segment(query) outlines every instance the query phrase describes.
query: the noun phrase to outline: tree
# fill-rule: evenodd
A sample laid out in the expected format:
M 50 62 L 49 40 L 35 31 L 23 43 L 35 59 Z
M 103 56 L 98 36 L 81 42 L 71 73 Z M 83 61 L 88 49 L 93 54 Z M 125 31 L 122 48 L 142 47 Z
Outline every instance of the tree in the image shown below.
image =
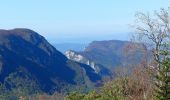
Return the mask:
M 152 67 L 155 71 L 155 83 L 157 88 L 156 91 L 156 98 L 159 100 L 165 100 L 170 99 L 170 62 L 169 58 L 170 48 L 169 42 L 170 44 L 170 10 L 169 7 L 166 11 L 166 9 L 162 9 L 158 12 L 155 12 L 152 17 L 150 14 L 141 13 L 141 12 L 136 14 L 137 20 L 137 25 L 135 25 L 135 28 L 137 31 L 134 36 L 138 38 L 137 39 L 146 44 L 147 44 L 149 50 L 152 50 L 153 58 L 157 65 L 157 66 Z
M 83 100 L 85 95 L 80 93 L 74 92 L 71 93 L 65 97 L 65 100 Z
M 170 74 L 169 76 L 170 72 L 169 74 L 170 70 L 170 59 L 166 56 L 168 56 L 168 52 L 166 51 L 162 51 L 162 55 L 164 55 L 164 57 L 162 61 L 160 67 L 161 65 L 161 69 L 159 70 L 157 76 L 156 74 L 156 79 L 160 81 L 159 83 L 156 83 L 157 89 L 157 98 L 160 100 L 169 100 L 170 98 Z

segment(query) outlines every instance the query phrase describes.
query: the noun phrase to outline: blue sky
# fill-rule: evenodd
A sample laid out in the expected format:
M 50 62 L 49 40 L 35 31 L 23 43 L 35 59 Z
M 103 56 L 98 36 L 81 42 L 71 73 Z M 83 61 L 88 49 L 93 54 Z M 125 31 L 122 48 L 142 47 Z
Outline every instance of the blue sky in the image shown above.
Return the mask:
M 1 11 L 0 20 L 0 28 L 3 29 L 24 28 L 28 28 L 32 29 L 36 31 L 47 38 L 51 42 L 61 43 L 62 42 L 88 42 L 93 40 L 116 39 L 123 39 L 121 40 L 127 39 L 128 34 L 131 29 L 129 29 L 128 24 L 132 24 L 135 18 L 134 15 L 136 11 L 151 12 L 155 10 L 159 10 L 161 7 L 166 8 L 170 6 L 170 0 L 0 0 L 0 13 Z

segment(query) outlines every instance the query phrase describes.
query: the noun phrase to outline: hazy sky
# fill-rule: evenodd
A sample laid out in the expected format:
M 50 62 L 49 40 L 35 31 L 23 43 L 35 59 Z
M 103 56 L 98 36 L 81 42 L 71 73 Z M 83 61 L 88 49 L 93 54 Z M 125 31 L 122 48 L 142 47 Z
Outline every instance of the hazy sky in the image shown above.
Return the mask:
M 134 15 L 136 11 L 140 11 L 144 12 L 158 10 L 162 7 L 167 8 L 170 4 L 170 0 L 0 0 L 0 27 L 1 29 L 24 28 L 28 28 L 32 29 L 36 31 L 47 38 L 51 42 L 58 42 L 56 43 L 65 42 L 85 42 L 93 40 L 112 39 L 126 39 L 127 33 L 129 33 L 129 29 L 128 24 L 132 24 L 134 20 Z

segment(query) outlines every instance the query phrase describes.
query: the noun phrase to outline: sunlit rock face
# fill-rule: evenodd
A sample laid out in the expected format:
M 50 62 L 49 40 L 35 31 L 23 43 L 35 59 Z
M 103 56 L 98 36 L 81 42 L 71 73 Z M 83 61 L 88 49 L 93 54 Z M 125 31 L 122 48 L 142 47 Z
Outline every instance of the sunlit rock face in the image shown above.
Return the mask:
M 97 73 L 102 75 L 105 74 L 109 74 L 109 71 L 103 67 L 103 66 L 98 64 L 93 61 L 88 59 L 82 55 L 74 51 L 70 50 L 69 50 L 65 52 L 65 56 L 69 59 L 74 61 L 88 65 Z

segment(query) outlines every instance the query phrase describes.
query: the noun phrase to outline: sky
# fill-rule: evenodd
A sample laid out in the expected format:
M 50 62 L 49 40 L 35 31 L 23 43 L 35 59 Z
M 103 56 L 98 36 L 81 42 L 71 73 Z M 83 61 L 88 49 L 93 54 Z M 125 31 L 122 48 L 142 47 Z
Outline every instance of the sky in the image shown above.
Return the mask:
M 170 5 L 170 0 L 0 0 L 0 29 L 26 28 L 31 29 L 39 33 L 44 36 L 48 40 L 53 43 L 64 43 L 68 42 L 79 43 L 89 42 L 95 40 L 103 40 L 112 39 L 127 40 L 130 32 L 131 32 L 129 25 L 134 23 L 135 18 L 134 16 L 136 11 L 145 12 L 152 12 L 161 8 L 168 8 Z

